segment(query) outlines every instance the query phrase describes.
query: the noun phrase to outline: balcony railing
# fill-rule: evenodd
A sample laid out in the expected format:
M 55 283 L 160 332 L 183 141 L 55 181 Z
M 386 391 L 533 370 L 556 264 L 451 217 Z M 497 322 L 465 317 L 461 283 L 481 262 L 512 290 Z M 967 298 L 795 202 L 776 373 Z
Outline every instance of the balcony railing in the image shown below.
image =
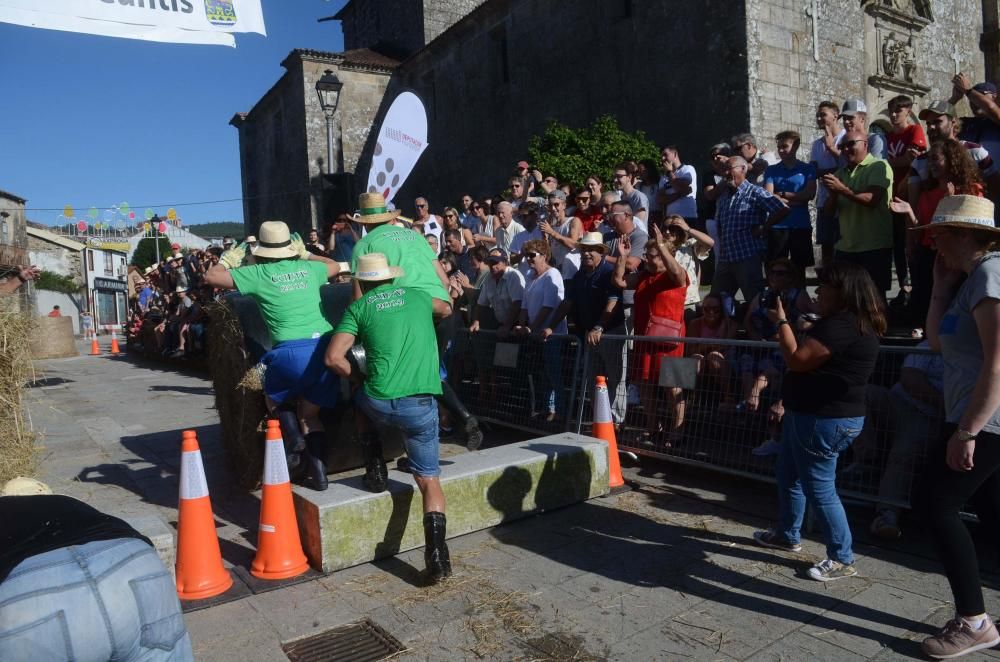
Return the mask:
M 28 264 L 28 251 L 24 248 L 16 246 L 4 244 L 0 244 L 0 267 L 10 267 Z

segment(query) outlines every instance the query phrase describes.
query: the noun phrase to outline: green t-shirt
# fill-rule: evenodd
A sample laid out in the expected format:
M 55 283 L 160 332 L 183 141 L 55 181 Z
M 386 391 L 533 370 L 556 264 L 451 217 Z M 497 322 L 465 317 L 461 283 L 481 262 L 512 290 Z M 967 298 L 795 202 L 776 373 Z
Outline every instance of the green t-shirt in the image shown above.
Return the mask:
M 877 207 L 869 208 L 847 200 L 842 195 L 838 200 L 839 219 L 841 238 L 835 246 L 836 250 L 854 253 L 889 248 L 893 246 L 893 234 L 892 213 L 890 207 L 893 185 L 893 173 L 888 163 L 869 154 L 860 164 L 852 169 L 842 167 L 835 175 L 855 193 L 865 192 L 869 187 L 877 186 L 886 190 Z
M 420 289 L 402 287 L 396 283 L 388 283 L 368 292 L 349 306 L 335 331 L 354 335 L 365 348 L 367 369 L 368 373 L 364 385 L 366 394 L 375 399 L 386 400 L 422 394 L 442 394 L 437 342 L 432 313 L 432 298 Z
M 435 255 L 424 236 L 412 230 L 387 223 L 372 229 L 355 245 L 351 260 L 352 272 L 357 273 L 357 260 L 360 256 L 372 253 L 385 253 L 389 265 L 402 267 L 406 275 L 394 280 L 397 285 L 419 289 L 436 299 L 451 303 L 449 296 L 440 279 L 434 266 Z
M 258 304 L 274 343 L 319 337 L 333 328 L 323 315 L 319 287 L 328 281 L 326 263 L 297 259 L 290 259 L 277 262 L 251 265 L 237 268 L 230 271 L 237 289 L 243 294 L 252 297 Z

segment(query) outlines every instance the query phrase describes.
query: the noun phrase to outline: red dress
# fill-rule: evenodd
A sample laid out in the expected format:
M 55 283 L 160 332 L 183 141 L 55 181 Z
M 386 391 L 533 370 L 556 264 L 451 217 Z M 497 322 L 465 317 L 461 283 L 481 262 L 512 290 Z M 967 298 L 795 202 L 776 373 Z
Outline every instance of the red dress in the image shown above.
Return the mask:
M 643 272 L 640 277 L 634 295 L 633 316 L 635 336 L 645 336 L 651 316 L 668 318 L 680 323 L 680 332 L 676 335 L 681 336 L 685 335 L 684 321 L 684 312 L 687 283 L 677 286 L 672 285 L 668 271 L 657 274 Z M 684 347 L 683 343 L 655 343 L 636 341 L 633 356 L 633 379 L 658 383 L 660 363 L 663 357 L 684 357 Z

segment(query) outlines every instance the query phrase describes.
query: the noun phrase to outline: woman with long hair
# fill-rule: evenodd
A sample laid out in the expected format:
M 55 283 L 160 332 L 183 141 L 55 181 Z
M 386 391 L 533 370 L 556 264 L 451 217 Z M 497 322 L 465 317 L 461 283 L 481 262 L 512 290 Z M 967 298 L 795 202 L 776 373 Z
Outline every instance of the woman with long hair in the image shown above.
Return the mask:
M 781 392 L 784 408 L 782 436 L 776 469 L 779 501 L 779 522 L 777 528 L 752 534 L 761 546 L 788 551 L 800 551 L 800 531 L 808 500 L 826 538 L 826 558 L 808 570 L 809 577 L 819 581 L 831 581 L 855 575 L 851 530 L 835 486 L 837 457 L 850 446 L 863 427 L 866 406 L 865 389 L 874 369 L 879 350 L 879 337 L 885 333 L 886 323 L 882 297 L 867 271 L 856 264 L 836 261 L 821 271 L 817 296 L 821 319 L 798 338 L 779 296 L 768 311 L 769 320 L 777 326 L 779 348 L 787 367 Z
M 929 346 L 942 354 L 945 418 L 940 440 L 929 450 L 926 470 L 914 496 L 915 510 L 929 529 L 954 597 L 956 613 L 940 633 L 923 641 L 922 650 L 933 659 L 952 658 L 1000 644 L 1000 633 L 986 613 L 975 545 L 959 513 L 963 505 L 974 499 L 984 533 L 993 538 L 990 547 L 996 549 L 1000 508 L 1000 329 L 1000 232 L 994 225 L 994 204 L 977 196 L 957 195 L 943 198 L 925 231 L 937 248 L 932 295 L 926 323 Z
M 636 336 L 667 337 L 680 338 L 685 336 L 684 305 L 688 282 L 687 273 L 674 257 L 678 246 L 664 237 L 658 226 L 653 225 L 654 238 L 646 242 L 643 270 L 625 275 L 625 264 L 631 252 L 631 243 L 627 234 L 618 241 L 618 257 L 612 283 L 617 287 L 635 290 L 632 317 Z M 654 444 L 661 440 L 668 447 L 679 441 L 684 420 L 685 406 L 682 389 L 673 387 L 667 390 L 672 417 L 670 427 L 664 431 L 659 421 L 657 403 L 659 387 L 659 369 L 663 358 L 670 356 L 684 357 L 684 344 L 675 342 L 656 343 L 637 341 L 633 353 L 632 378 L 637 382 L 642 406 L 646 421 L 644 436 L 647 443 Z
M 462 246 L 466 246 L 470 247 L 475 245 L 472 232 L 468 229 L 461 226 L 459 214 L 456 208 L 452 207 L 445 207 L 443 215 L 443 228 L 442 237 L 445 231 L 452 230 L 460 231 Z
M 945 196 L 957 194 L 984 196 L 984 186 L 980 171 L 964 145 L 956 140 L 949 139 L 932 143 L 927 157 L 930 176 L 921 186 L 915 210 L 908 202 L 898 197 L 894 198 L 891 205 L 893 211 L 908 216 L 910 228 L 929 224 L 936 208 Z M 907 251 L 912 287 L 909 305 L 912 323 L 918 326 L 925 320 L 930 303 L 936 250 L 926 233 L 907 233 Z

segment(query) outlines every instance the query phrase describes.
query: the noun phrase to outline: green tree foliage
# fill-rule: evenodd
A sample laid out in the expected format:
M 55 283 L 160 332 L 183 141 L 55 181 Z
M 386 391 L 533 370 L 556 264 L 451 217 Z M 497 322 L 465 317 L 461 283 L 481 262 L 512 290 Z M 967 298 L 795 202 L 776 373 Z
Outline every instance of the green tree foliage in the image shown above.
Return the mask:
M 140 240 L 136 249 L 132 256 L 132 264 L 142 270 L 152 265 L 156 262 L 156 242 L 159 242 L 159 253 L 161 259 L 171 254 L 171 243 L 165 236 L 161 236 L 155 241 L 151 238 Z
M 35 282 L 35 287 L 39 289 L 46 290 L 68 294 L 78 294 L 81 290 L 83 286 L 72 277 L 43 270 Z
M 229 236 L 236 238 L 242 238 L 244 235 L 244 227 L 242 223 L 238 222 L 212 222 L 200 224 L 184 226 L 186 230 L 202 238 L 207 238 Z
M 626 160 L 658 159 L 659 149 L 641 130 L 632 134 L 622 130 L 613 116 L 606 115 L 598 118 L 590 127 L 574 129 L 555 121 L 550 122 L 543 134 L 530 138 L 528 151 L 532 165 L 546 175 L 554 175 L 559 181 L 582 185 L 586 178 L 594 173 L 600 176 L 605 184 L 605 189 L 609 188 L 615 165 Z

